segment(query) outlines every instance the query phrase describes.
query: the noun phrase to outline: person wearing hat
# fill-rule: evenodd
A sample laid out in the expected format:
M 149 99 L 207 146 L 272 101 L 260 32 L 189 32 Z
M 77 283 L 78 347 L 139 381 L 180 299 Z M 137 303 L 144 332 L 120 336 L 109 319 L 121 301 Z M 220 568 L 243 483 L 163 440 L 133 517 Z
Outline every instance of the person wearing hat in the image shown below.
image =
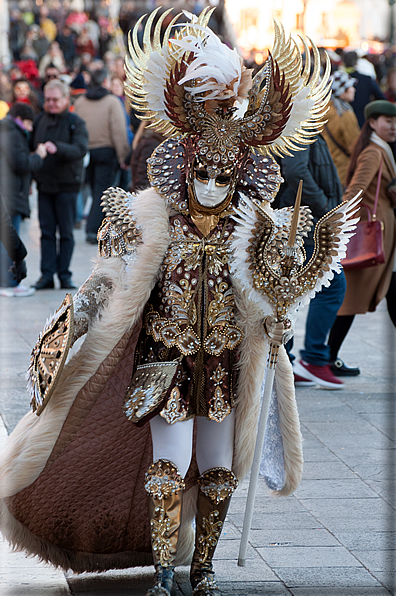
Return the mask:
M 380 182 L 376 217 L 384 224 L 383 234 L 385 262 L 376 266 L 362 269 L 345 271 L 347 282 L 347 289 L 344 301 L 339 311 L 329 337 L 331 360 L 338 364 L 342 375 L 343 365 L 337 354 L 353 322 L 355 315 L 375 311 L 378 304 L 386 296 L 394 295 L 396 278 L 393 272 L 395 249 L 395 222 L 396 192 L 392 185 L 396 177 L 396 166 L 390 143 L 396 142 L 396 105 L 386 100 L 376 100 L 366 105 L 365 110 L 366 120 L 353 152 L 347 178 L 347 189 L 343 197 L 346 201 L 363 189 L 362 204 L 367 205 L 373 213 L 378 179 L 380 175 Z M 396 303 L 387 298 L 388 312 L 396 328 Z M 360 209 L 360 220 L 367 220 L 367 211 L 364 207 Z M 382 162 L 382 174 L 379 173 Z
M 360 129 L 357 118 L 350 104 L 354 99 L 356 90 L 355 87 L 356 80 L 343 71 L 339 70 L 334 73 L 332 80 L 332 96 L 328 113 L 326 115 L 327 122 L 323 131 L 323 135 L 328 145 L 331 155 L 336 167 L 342 186 L 345 187 L 347 174 L 350 162 L 351 154 L 355 143 L 360 134 Z
M 87 86 L 85 82 L 84 78 L 81 72 L 77 74 L 77 75 L 70 84 L 70 96 L 71 104 L 73 105 L 77 98 L 82 95 L 86 95 L 87 91 Z

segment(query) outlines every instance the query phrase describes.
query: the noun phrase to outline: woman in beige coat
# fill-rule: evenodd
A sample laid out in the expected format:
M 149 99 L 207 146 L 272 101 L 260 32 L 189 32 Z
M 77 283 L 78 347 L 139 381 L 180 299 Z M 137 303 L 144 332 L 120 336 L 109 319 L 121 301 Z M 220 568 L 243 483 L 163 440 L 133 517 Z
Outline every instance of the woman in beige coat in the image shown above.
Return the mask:
M 366 120 L 352 156 L 348 177 L 348 185 L 343 200 L 348 200 L 360 190 L 364 190 L 362 202 L 373 212 L 380 165 L 382 160 L 382 173 L 380 183 L 377 211 L 377 219 L 384 223 L 384 239 L 385 263 L 380 265 L 363 269 L 346 271 L 347 287 L 346 295 L 330 334 L 329 341 L 333 365 L 338 371 L 340 376 L 348 376 L 349 370 L 338 357 L 338 352 L 352 324 L 355 315 L 373 311 L 381 300 L 389 293 L 391 284 L 395 284 L 395 275 L 392 276 L 395 250 L 395 224 L 396 190 L 389 187 L 396 177 L 396 165 L 389 143 L 396 141 L 396 105 L 384 100 L 378 100 L 368 104 L 365 109 Z M 388 300 L 388 311 L 396 327 L 396 305 Z M 361 220 L 367 220 L 367 211 L 363 206 L 360 211 Z
M 326 116 L 327 122 L 322 133 L 326 141 L 339 176 L 343 189 L 346 185 L 346 181 L 352 153 L 356 142 L 360 134 L 360 129 L 357 118 L 350 104 L 354 99 L 356 90 L 354 85 L 356 80 L 343 71 L 336 71 L 332 78 L 332 97 L 329 106 L 329 110 Z

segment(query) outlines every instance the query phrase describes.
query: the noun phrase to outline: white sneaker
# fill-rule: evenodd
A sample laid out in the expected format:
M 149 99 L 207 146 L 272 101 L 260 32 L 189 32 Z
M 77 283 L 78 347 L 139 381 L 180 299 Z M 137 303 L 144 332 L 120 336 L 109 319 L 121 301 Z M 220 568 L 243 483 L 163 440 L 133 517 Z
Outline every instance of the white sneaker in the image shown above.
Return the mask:
M 27 297 L 33 295 L 35 292 L 35 288 L 26 286 L 22 284 L 18 284 L 20 285 L 10 288 L 6 288 L 0 289 L 0 295 L 7 297 Z

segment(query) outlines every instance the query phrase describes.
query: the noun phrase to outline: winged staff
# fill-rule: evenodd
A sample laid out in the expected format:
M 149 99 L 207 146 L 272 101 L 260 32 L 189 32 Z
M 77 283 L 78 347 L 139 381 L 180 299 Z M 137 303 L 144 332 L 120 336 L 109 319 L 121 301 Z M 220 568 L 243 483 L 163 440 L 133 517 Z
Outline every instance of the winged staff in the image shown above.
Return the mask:
M 309 208 L 305 206 L 290 207 L 274 211 L 267 205 L 255 204 L 245 196 L 235 210 L 237 224 L 234 234 L 235 238 L 232 268 L 235 276 L 239 279 L 243 287 L 251 291 L 251 296 L 262 306 L 263 314 L 274 314 L 278 320 L 282 320 L 307 303 L 324 286 L 328 286 L 335 272 L 339 272 L 341 268 L 340 260 L 345 257 L 347 244 L 354 231 L 359 218 L 353 217 L 359 209 L 361 193 L 357 194 L 354 198 L 341 204 L 324 215 L 315 226 L 314 235 L 314 252 L 306 264 L 303 239 L 311 228 L 313 219 Z M 289 243 L 293 215 L 295 215 L 296 225 L 295 241 Z M 248 272 L 241 266 L 248 262 Z

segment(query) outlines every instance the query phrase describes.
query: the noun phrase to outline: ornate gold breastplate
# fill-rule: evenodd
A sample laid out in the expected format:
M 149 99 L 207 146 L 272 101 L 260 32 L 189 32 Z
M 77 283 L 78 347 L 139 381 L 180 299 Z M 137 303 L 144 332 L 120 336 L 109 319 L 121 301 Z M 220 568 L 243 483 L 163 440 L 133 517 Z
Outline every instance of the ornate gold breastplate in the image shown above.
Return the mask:
M 233 228 L 232 222 L 226 222 L 218 225 L 207 238 L 200 237 L 191 223 L 180 214 L 171 218 L 171 241 L 166 255 L 157 287 L 151 298 L 149 307 L 146 312 L 145 321 L 146 332 L 157 342 L 162 342 L 167 348 L 176 347 L 183 356 L 194 355 L 201 349 L 208 354 L 218 356 L 226 349 L 233 350 L 240 344 L 243 334 L 234 321 L 235 305 L 228 265 L 230 250 L 230 238 Z

